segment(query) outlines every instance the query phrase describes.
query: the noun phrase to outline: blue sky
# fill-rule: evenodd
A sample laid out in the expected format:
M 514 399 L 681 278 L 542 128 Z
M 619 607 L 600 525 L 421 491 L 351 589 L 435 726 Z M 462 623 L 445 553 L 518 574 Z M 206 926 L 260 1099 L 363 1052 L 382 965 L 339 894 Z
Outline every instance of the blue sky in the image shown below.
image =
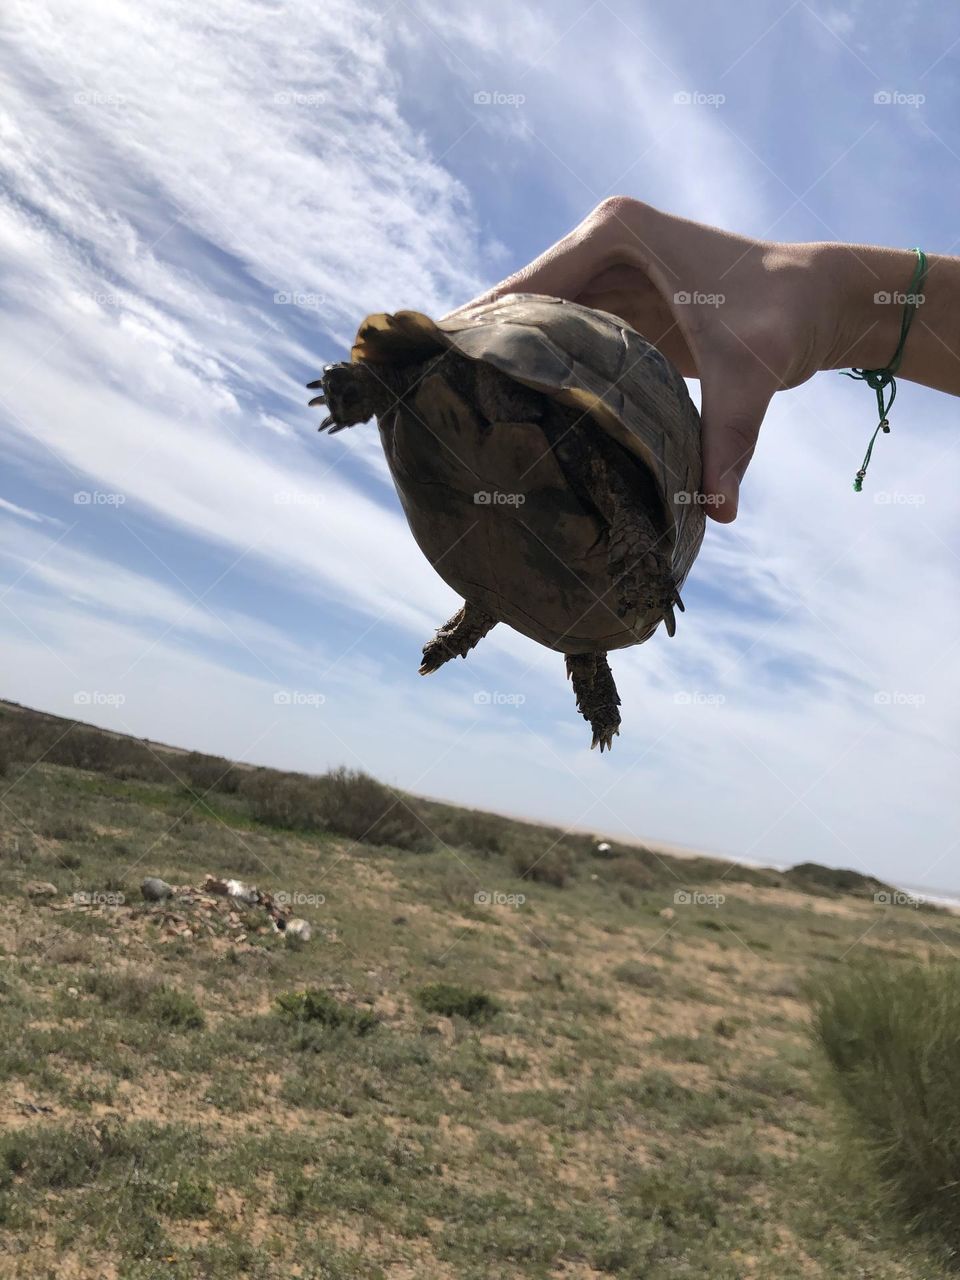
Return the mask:
M 319 438 L 301 385 L 345 349 L 366 312 L 408 306 L 440 315 L 532 258 L 608 195 L 622 192 L 696 219 L 774 240 L 853 240 L 958 252 L 960 17 L 937 5 L 673 4 L 670 9 L 617 2 L 356 4 L 354 0 L 129 4 L 45 0 L 15 8 L 0 32 L 0 273 L 0 420 L 6 464 L 0 489 L 0 627 L 5 650 L 3 697 L 196 749 L 311 771 L 343 762 L 419 792 L 591 829 L 666 840 L 764 861 L 819 860 L 918 883 L 958 887 L 958 402 L 905 383 L 862 496 L 849 487 L 873 423 L 870 392 L 832 373 L 774 399 L 734 526 L 712 526 L 687 588 L 679 632 L 614 658 L 625 723 L 610 757 L 591 753 L 558 657 L 499 627 L 472 656 L 423 681 L 416 673 L 421 645 L 459 603 L 421 557 L 405 526 L 372 428 Z

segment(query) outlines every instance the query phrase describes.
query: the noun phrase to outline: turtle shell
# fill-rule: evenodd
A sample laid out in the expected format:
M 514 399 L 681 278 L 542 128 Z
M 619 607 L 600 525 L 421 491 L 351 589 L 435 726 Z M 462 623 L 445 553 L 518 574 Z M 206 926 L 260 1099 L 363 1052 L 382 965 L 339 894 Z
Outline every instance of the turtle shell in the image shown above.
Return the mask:
M 607 560 L 607 530 L 595 512 L 584 506 L 567 480 L 540 425 L 527 422 L 486 423 L 443 377 L 442 362 L 379 421 L 382 443 L 407 518 L 417 543 L 441 577 L 460 595 L 544 646 L 566 653 L 605 651 L 643 642 L 652 635 L 663 615 L 652 609 L 625 620 L 618 616 Z M 701 480 L 700 418 L 680 374 L 660 352 L 616 316 L 564 300 L 535 294 L 515 294 L 465 308 L 437 322 L 416 311 L 371 315 L 361 325 L 350 358 L 372 364 L 420 362 L 451 348 L 472 360 L 485 361 L 518 382 L 578 410 L 644 463 L 657 486 L 676 585 L 681 586 L 699 550 L 706 524 L 702 507 L 695 499 Z

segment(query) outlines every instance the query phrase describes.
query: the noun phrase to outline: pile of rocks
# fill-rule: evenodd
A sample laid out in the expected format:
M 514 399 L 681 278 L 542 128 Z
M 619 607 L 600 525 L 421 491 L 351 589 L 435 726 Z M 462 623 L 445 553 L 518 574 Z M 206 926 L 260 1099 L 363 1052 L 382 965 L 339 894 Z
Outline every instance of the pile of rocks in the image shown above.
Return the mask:
M 244 942 L 250 933 L 281 932 L 289 939 L 310 940 L 312 932 L 308 921 L 292 915 L 289 906 L 278 903 L 270 893 L 235 879 L 222 879 L 208 874 L 200 888 L 190 885 L 174 886 L 156 877 L 146 877 L 141 884 L 141 892 L 146 902 L 162 905 L 157 913 L 164 930 L 169 936 L 192 938 L 202 933 L 229 934 L 235 942 Z M 264 917 L 262 925 L 253 918 L 261 912 Z
M 129 904 L 122 893 L 78 892 L 68 896 L 68 902 L 54 903 L 52 899 L 62 896 L 56 886 L 48 882 L 29 882 L 22 887 L 25 895 L 35 902 L 48 902 L 54 911 L 82 910 L 89 913 L 114 916 L 121 909 L 126 920 L 146 920 L 160 926 L 162 942 L 176 938 L 195 939 L 204 936 L 225 937 L 236 943 L 243 943 L 253 936 L 282 933 L 287 940 L 310 941 L 313 929 L 307 920 L 292 915 L 290 906 L 277 900 L 269 893 L 235 879 L 223 879 L 207 874 L 202 885 L 173 885 L 156 876 L 146 876 L 141 883 L 142 902 Z

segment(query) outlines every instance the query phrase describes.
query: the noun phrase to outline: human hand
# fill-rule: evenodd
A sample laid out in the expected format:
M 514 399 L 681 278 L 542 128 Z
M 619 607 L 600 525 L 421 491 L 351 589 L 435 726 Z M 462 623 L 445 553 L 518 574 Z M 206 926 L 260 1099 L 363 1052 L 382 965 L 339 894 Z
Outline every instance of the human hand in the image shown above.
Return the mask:
M 617 315 L 661 350 L 684 374 L 701 380 L 703 475 L 701 489 L 707 512 L 717 521 L 731 522 L 737 515 L 740 485 L 755 448 L 761 423 L 774 392 L 802 384 L 818 370 L 859 364 L 870 368 L 882 365 L 896 345 L 897 308 L 867 306 L 883 278 L 910 277 L 910 252 L 833 244 L 787 244 L 751 239 L 665 213 L 626 196 L 603 201 L 576 229 L 529 265 L 475 301 L 486 301 L 510 292 L 531 291 L 562 297 Z

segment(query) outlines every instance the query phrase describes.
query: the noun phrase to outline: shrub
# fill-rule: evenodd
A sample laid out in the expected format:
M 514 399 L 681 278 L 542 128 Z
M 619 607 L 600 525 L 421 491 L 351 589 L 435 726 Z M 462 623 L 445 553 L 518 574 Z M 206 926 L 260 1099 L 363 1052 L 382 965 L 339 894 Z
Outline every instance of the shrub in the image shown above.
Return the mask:
M 332 1029 L 345 1028 L 359 1035 L 366 1034 L 379 1024 L 372 1011 L 358 1010 L 340 1001 L 318 988 L 295 992 L 284 993 L 277 997 L 277 1004 L 281 1012 L 301 1023 L 312 1022 Z
M 102 1003 L 125 1015 L 138 1016 L 171 1028 L 196 1029 L 203 1027 L 205 1021 L 203 1012 L 192 996 L 162 983 L 148 975 L 142 975 L 132 971 L 116 971 L 104 970 L 87 975 L 84 983 L 86 990 L 100 999 Z
M 807 988 L 813 1008 L 813 1033 L 831 1068 L 832 1081 L 853 1123 L 872 1151 L 889 1193 L 921 1225 L 938 1233 L 954 1251 L 960 1248 L 960 965 L 907 965 L 873 957 L 864 964 L 828 971 Z
M 417 1001 L 425 1010 L 451 1017 L 456 1015 L 475 1022 L 485 1021 L 494 1016 L 499 1010 L 499 1006 L 485 993 L 471 990 L 451 984 L 439 983 L 422 987 L 416 994 Z
M 565 886 L 570 875 L 570 865 L 569 856 L 565 850 L 559 847 L 549 848 L 546 852 L 541 849 L 523 849 L 515 850 L 511 860 L 514 871 L 520 878 L 560 888 Z
M 190 789 L 202 795 L 210 791 L 233 795 L 239 790 L 242 779 L 242 772 L 226 759 L 197 752 L 191 752 L 172 764 L 176 773 Z
M 303 775 L 279 773 L 268 769 L 257 769 L 242 779 L 240 786 L 240 795 L 247 800 L 249 811 L 256 820 L 271 826 L 295 830 L 322 830 L 324 825 L 319 793 L 314 781 Z
M 640 990 L 657 991 L 662 989 L 664 984 L 663 977 L 660 971 L 656 966 L 632 960 L 627 960 L 620 964 L 613 972 L 613 976 L 619 981 L 635 987 Z
M 471 810 L 454 810 L 439 814 L 432 824 L 442 842 L 455 848 L 466 848 L 482 854 L 496 854 L 504 852 L 506 845 L 506 834 L 503 820 L 494 816 Z
M 357 840 L 413 851 L 425 851 L 433 847 L 433 839 L 421 816 L 410 800 L 361 772 L 338 768 L 319 779 L 324 815 L 330 830 Z
M 433 847 L 433 838 L 418 811 L 410 800 L 361 772 L 339 768 L 317 778 L 296 774 L 282 774 L 269 770 L 257 770 L 241 780 L 240 789 L 254 818 L 270 825 L 296 830 L 327 831 L 369 844 L 388 845 L 405 850 L 425 851 Z

